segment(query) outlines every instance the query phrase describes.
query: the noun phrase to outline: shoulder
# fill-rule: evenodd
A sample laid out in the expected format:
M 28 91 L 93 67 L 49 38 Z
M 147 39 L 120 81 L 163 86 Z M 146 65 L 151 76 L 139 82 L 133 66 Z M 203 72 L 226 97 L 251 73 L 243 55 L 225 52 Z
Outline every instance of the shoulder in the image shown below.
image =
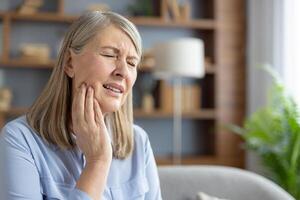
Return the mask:
M 29 145 L 31 140 L 33 140 L 33 131 L 28 124 L 25 116 L 22 116 L 18 118 L 11 121 L 4 126 L 1 131 L 0 138 L 2 145 L 6 145 L 12 146 L 16 148 L 24 150 L 28 150 Z
M 148 135 L 145 130 L 141 127 L 135 124 L 133 125 L 134 137 L 136 142 L 143 142 L 141 143 L 146 144 L 148 141 L 149 140 Z
M 9 122 L 2 128 L 2 132 L 3 136 L 8 137 L 14 137 L 23 135 L 34 132 L 27 122 L 25 115 L 15 119 Z
M 26 116 L 24 115 L 21 116 L 7 123 L 3 128 L 6 129 L 16 129 L 21 128 L 28 127 L 28 122 L 27 124 Z
M 2 135 L 7 136 L 13 136 L 21 134 L 24 134 L 24 132 L 28 132 L 30 129 L 29 125 L 28 124 L 25 116 L 21 116 L 7 123 L 2 129 Z
M 151 152 L 152 150 L 149 138 L 147 133 L 144 129 L 137 125 L 135 125 L 133 126 L 134 132 L 135 150 L 138 151 L 142 151 L 147 154 Z
M 139 126 L 135 125 L 134 124 L 135 148 L 135 152 L 136 152 L 139 157 L 140 155 L 141 160 L 147 165 L 151 162 L 155 162 L 153 156 L 153 152 L 148 135 L 144 129 Z

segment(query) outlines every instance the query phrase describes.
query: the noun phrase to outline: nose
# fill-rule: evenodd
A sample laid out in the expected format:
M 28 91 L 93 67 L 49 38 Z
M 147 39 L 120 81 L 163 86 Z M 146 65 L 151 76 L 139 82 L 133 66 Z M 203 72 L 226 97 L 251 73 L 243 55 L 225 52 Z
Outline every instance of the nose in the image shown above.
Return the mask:
M 126 78 L 127 78 L 128 74 L 128 70 L 127 63 L 125 58 L 120 58 L 116 60 L 116 67 L 114 71 L 114 75 L 119 77 Z

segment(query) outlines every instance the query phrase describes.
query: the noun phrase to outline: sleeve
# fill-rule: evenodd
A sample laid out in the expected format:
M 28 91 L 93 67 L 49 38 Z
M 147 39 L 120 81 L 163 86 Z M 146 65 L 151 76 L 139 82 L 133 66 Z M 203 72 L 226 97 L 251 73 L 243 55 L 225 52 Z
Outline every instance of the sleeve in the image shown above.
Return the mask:
M 23 200 L 28 199 L 37 200 L 41 200 L 43 199 L 42 195 L 40 191 L 40 184 L 39 175 L 34 163 L 33 159 L 28 151 L 28 146 L 26 149 L 25 140 L 20 138 L 23 136 L 17 137 L 5 128 L 4 127 L 0 135 L 0 199 L 11 200 Z
M 145 151 L 146 157 L 145 155 L 146 173 L 146 177 L 148 182 L 149 188 L 149 190 L 146 195 L 146 200 L 160 200 L 162 199 L 161 195 L 161 191 L 160 186 L 158 172 L 152 149 L 148 137 L 147 138 L 145 147 Z
M 92 200 L 88 195 L 88 194 L 76 188 L 74 188 L 70 194 L 68 198 L 68 200 Z
M 22 134 L 17 134 L 12 130 L 4 127 L 0 135 L 0 199 L 11 200 L 43 200 L 43 196 L 41 190 L 40 176 L 34 161 L 32 157 L 27 143 Z M 74 188 L 69 194 L 68 198 L 65 200 L 92 200 L 86 193 L 76 188 Z

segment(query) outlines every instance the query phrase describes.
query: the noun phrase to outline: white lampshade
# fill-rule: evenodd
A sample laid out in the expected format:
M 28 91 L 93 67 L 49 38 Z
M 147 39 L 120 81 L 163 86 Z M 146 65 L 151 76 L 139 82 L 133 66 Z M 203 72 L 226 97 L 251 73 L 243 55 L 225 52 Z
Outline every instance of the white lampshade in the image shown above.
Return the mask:
M 201 78 L 205 75 L 204 64 L 204 45 L 202 40 L 197 38 L 182 38 L 174 40 L 163 43 L 160 43 L 154 46 L 153 51 L 154 56 L 155 60 L 155 76 L 166 79 L 166 78 L 181 77 L 188 77 Z

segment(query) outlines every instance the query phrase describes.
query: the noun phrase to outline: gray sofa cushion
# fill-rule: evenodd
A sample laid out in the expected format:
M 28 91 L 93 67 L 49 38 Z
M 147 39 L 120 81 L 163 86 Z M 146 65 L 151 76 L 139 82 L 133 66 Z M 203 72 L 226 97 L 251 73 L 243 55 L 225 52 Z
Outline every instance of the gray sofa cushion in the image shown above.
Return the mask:
M 199 166 L 177 166 L 159 167 L 159 173 L 163 198 L 165 200 L 197 200 L 197 193 L 201 191 L 211 195 L 232 200 L 294 200 L 291 196 L 277 185 L 269 180 L 257 174 L 244 170 L 230 167 L 218 166 L 201 165 Z

